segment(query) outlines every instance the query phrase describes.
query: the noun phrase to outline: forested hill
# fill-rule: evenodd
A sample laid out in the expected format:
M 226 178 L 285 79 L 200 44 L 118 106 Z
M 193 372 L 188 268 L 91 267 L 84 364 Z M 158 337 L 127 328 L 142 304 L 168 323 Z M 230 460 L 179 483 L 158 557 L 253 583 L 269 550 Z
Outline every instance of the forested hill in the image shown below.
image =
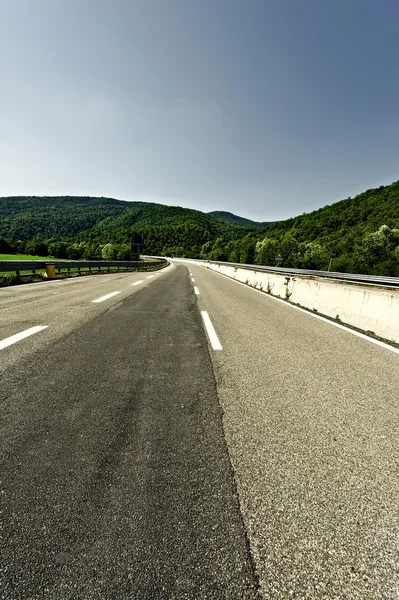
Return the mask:
M 205 243 L 213 243 L 216 239 L 237 240 L 245 236 L 251 229 L 221 221 L 199 211 L 151 203 L 122 201 L 110 198 L 74 197 L 14 197 L 0 198 L 0 252 L 27 252 L 32 254 L 51 255 L 58 258 L 84 258 L 89 259 L 102 258 L 129 258 L 131 234 L 134 231 L 143 235 L 145 240 L 144 252 L 150 254 L 160 254 L 199 257 Z
M 271 225 L 258 242 L 256 252 L 258 262 L 269 262 L 276 248 L 287 265 L 297 266 L 304 264 L 308 268 L 326 268 L 330 252 L 335 252 L 338 256 L 332 260 L 332 269 L 347 272 L 360 272 L 374 274 L 399 276 L 399 181 L 390 185 L 368 190 L 355 197 L 340 201 L 313 212 Z
M 250 220 L 243 217 L 238 216 L 232 213 L 224 211 L 214 211 L 212 212 L 206 213 L 211 216 L 226 222 L 245 226 L 253 228 L 263 228 L 268 226 L 272 224 L 272 222 L 259 222 Z
M 223 246 L 219 244 L 217 251 L 218 256 L 233 262 L 237 261 L 268 265 L 276 265 L 276 255 L 282 255 L 282 266 L 327 270 L 331 251 L 336 254 L 332 261 L 331 269 L 337 271 L 399 276 L 399 181 L 390 185 L 368 190 L 353 198 L 348 198 L 310 213 L 301 215 L 287 220 L 274 223 L 262 231 L 251 233 L 238 243 L 227 243 Z
M 25 241 L 30 240 L 37 236 L 44 239 L 54 237 L 58 238 L 73 237 L 84 232 L 91 232 L 94 226 L 105 219 L 113 219 L 128 212 L 136 214 L 142 208 L 157 205 L 140 202 L 129 202 L 108 198 L 76 197 L 36 197 L 10 197 L 0 198 L 0 236 Z
M 332 261 L 332 269 L 337 271 L 399 276 L 399 181 L 390 185 L 368 190 L 354 198 L 345 199 L 310 213 L 270 224 L 261 230 L 258 223 L 250 227 L 247 220 L 228 213 L 205 213 L 189 209 L 139 202 L 127 202 L 106 198 L 79 198 L 75 197 L 53 198 L 0 198 L 0 252 L 25 252 L 62 258 L 111 258 L 118 259 L 129 258 L 131 233 L 135 231 L 145 236 L 145 253 L 150 254 L 212 259 L 254 264 L 275 265 L 277 254 L 282 256 L 282 266 L 325 270 L 328 266 L 331 252 L 336 254 Z M 238 218 L 240 224 L 230 221 Z

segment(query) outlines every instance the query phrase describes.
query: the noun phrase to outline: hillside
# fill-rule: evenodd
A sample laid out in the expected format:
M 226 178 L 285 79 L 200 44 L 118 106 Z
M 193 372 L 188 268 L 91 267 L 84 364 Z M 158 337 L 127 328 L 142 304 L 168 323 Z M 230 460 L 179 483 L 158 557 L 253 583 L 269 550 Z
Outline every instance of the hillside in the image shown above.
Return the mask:
M 105 219 L 113 219 L 128 212 L 136 213 L 144 206 L 156 206 L 140 202 L 127 202 L 109 198 L 73 197 L 36 197 L 12 197 L 0 198 L 0 237 L 6 237 L 26 241 L 38 236 L 45 238 L 58 237 L 72 237 L 85 232 L 90 232 L 96 224 Z
M 24 252 L 42 255 L 48 254 L 60 258 L 129 258 L 131 234 L 133 230 L 143 235 L 145 239 L 144 252 L 148 254 L 193 257 L 254 264 L 275 265 L 278 253 L 282 256 L 281 266 L 326 270 L 328 266 L 331 252 L 336 254 L 332 261 L 332 270 L 399 276 L 399 181 L 390 185 L 368 190 L 354 198 L 349 198 L 309 213 L 265 226 L 226 212 L 217 211 L 208 214 L 195 210 L 141 202 L 127 202 L 109 198 L 59 197 L 55 198 L 21 197 L 0 199 L 0 253 Z
M 0 251 L 11 252 L 48 253 L 58 258 L 101 258 L 104 254 L 102 247 L 108 245 L 108 258 L 125 258 L 129 256 L 131 234 L 133 230 L 143 235 L 145 239 L 144 252 L 150 254 L 166 254 L 200 256 L 203 245 L 216 239 L 236 240 L 244 236 L 250 229 L 223 222 L 199 211 L 151 203 L 122 201 L 110 198 L 67 197 L 14 197 L 0 198 L 0 236 L 3 240 L 0 244 Z
M 307 214 L 272 224 L 260 232 L 251 233 L 238 243 L 228 243 L 218 246 L 217 251 L 219 257 L 234 262 L 238 261 L 268 265 L 276 265 L 275 257 L 280 254 L 282 258 L 281 266 L 327 270 L 331 252 L 335 252 L 331 268 L 337 271 L 399 276 L 399 181 L 390 185 L 368 190 L 353 198 L 345 199 Z
M 232 213 L 224 211 L 214 211 L 206 214 L 223 221 L 229 223 L 245 226 L 253 228 L 263 228 L 269 226 L 274 222 L 258 222 L 238 216 Z

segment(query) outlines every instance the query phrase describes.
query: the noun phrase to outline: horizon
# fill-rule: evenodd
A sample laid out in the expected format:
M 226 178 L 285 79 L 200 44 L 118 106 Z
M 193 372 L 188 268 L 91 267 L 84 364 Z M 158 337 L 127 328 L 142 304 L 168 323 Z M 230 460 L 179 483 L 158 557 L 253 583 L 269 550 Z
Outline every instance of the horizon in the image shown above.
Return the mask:
M 168 204 L 160 202 L 136 199 L 132 200 L 128 200 L 121 198 L 117 198 L 113 196 L 96 196 L 88 194 L 78 194 L 74 195 L 66 193 L 64 194 L 47 194 L 41 195 L 23 194 L 8 196 L 1 196 L 0 200 L 14 197 L 17 198 L 60 198 L 64 197 L 81 198 L 87 198 L 113 200 L 130 203 L 131 202 L 139 202 L 147 204 L 154 204 L 164 206 L 168 206 L 172 208 L 179 208 L 195 210 L 208 214 L 215 212 L 223 212 L 231 214 L 236 217 L 250 220 L 256 223 L 268 222 L 268 219 L 257 220 L 231 211 L 226 208 L 222 209 L 217 208 L 209 211 L 205 211 L 198 208 L 176 204 Z M 371 187 L 354 194 L 337 200 L 325 205 L 317 207 L 308 212 L 304 211 L 304 212 L 287 217 L 283 219 L 269 220 L 269 222 L 276 222 L 283 221 L 295 218 L 305 214 L 309 214 L 323 208 L 345 200 L 353 198 L 367 191 L 379 189 L 381 187 L 388 187 L 399 182 L 399 180 L 395 180 L 387 184 L 383 184 Z
M 60 0 L 59 4 L 48 0 L 5 0 L 0 10 L 0 63 L 3 67 L 3 92 L 0 102 L 0 196 L 72 196 L 111 197 L 190 208 L 204 212 L 226 211 L 257 222 L 286 220 L 397 180 L 399 157 L 395 126 L 399 121 L 397 68 L 399 5 L 392 0 L 383 0 L 377 5 L 371 0 L 309 0 L 299 6 L 296 0 L 229 0 L 193 2 L 189 0 L 118 0 L 115 4 L 105 0 Z

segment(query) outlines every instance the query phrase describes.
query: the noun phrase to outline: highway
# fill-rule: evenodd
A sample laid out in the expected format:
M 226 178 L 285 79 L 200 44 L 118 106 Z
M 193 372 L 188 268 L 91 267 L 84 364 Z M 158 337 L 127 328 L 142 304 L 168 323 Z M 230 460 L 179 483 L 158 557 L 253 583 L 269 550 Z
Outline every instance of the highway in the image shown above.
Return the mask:
M 180 261 L 157 273 L 119 273 L 0 289 L 0 495 L 0 598 L 9 600 L 126 600 L 176 600 L 397 599 L 399 595 L 399 407 L 399 354 L 220 275 L 192 263 Z

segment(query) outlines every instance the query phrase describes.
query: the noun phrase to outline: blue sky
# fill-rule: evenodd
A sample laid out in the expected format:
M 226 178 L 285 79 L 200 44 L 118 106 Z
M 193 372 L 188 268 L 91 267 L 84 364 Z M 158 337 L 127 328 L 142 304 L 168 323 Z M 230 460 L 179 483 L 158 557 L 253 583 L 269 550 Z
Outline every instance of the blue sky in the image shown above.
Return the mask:
M 207 211 L 226 210 L 256 220 L 276 220 L 308 212 L 365 190 L 399 180 L 399 76 L 399 2 L 382 0 L 79 0 L 2 0 L 0 7 L 0 195 L 90 195 L 159 202 Z

